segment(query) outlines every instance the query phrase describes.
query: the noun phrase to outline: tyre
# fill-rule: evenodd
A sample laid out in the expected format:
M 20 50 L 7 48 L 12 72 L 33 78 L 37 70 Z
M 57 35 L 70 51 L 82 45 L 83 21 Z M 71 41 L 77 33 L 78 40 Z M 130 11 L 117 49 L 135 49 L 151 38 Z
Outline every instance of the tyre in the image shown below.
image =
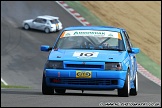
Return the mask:
M 117 93 L 118 91 L 118 96 L 121 97 L 129 97 L 130 91 L 130 80 L 129 69 L 128 69 L 125 82 L 124 85 L 125 86 L 121 89 L 118 89 Z
M 50 29 L 49 28 L 45 28 L 44 32 L 45 30 L 45 33 L 50 33 Z
M 50 95 L 54 94 L 54 88 L 52 87 L 47 86 L 46 81 L 45 75 L 43 73 L 42 84 L 42 94 L 46 95 Z
M 24 25 L 24 29 L 26 29 L 26 30 L 30 29 L 30 27 L 26 22 Z
M 134 84 L 135 88 L 131 88 L 130 91 L 130 95 L 135 96 L 137 95 L 138 89 L 138 75 L 136 71 L 135 81 L 134 79 Z
M 55 92 L 60 94 L 64 94 L 66 91 L 66 89 L 55 89 Z

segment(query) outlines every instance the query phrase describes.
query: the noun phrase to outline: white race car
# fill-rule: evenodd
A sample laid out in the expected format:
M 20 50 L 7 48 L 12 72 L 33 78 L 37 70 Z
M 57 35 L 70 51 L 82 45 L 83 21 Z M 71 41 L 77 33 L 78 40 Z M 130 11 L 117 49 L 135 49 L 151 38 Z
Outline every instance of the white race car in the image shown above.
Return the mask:
M 48 15 L 44 15 L 42 16 L 38 16 L 34 19 L 31 19 L 23 21 L 23 28 L 27 30 L 30 29 L 35 29 L 44 31 L 45 33 L 56 32 L 62 29 L 63 29 L 62 23 L 60 22 L 59 17 L 56 17 Z

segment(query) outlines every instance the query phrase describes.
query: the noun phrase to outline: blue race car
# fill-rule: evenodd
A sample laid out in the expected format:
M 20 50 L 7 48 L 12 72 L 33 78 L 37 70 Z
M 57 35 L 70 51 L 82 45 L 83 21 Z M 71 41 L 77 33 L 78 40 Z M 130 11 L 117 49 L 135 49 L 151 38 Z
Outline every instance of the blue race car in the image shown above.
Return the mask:
M 71 27 L 68 27 L 62 30 L 53 46 L 41 45 L 41 51 L 50 52 L 46 63 L 45 64 L 43 73 L 42 84 L 42 94 L 47 95 L 54 94 L 54 90 L 57 93 L 65 93 L 67 89 L 80 90 L 84 91 L 85 90 L 113 90 L 117 89 L 118 96 L 127 97 L 130 95 L 137 95 L 138 87 L 138 79 L 137 66 L 136 55 L 141 50 L 138 48 L 134 48 L 131 43 L 128 35 L 125 29 L 108 26 L 75 26 Z

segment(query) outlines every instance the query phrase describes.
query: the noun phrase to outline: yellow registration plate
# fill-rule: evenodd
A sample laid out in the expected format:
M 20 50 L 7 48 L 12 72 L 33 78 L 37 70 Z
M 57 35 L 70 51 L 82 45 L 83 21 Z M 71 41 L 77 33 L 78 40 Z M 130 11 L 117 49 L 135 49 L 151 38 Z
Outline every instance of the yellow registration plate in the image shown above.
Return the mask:
M 77 70 L 76 73 L 76 78 L 91 78 L 91 71 L 83 71 Z

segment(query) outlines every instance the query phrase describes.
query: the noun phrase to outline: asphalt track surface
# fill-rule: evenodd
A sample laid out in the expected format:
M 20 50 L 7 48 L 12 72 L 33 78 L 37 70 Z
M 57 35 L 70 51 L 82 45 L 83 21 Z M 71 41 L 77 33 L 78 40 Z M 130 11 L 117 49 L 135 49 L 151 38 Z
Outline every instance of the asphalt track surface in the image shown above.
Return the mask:
M 161 87 L 153 82 L 149 80 L 140 74 L 139 75 L 139 91 L 137 96 L 123 97 L 118 97 L 116 91 L 85 91 L 82 95 L 82 91 L 72 90 L 67 90 L 65 95 L 57 94 L 53 95 L 42 95 L 41 90 L 41 86 L 43 67 L 48 55 L 48 52 L 40 52 L 40 45 L 53 45 L 59 33 L 60 32 L 47 34 L 43 32 L 35 30 L 31 30 L 25 31 L 27 30 L 22 29 L 22 20 L 33 18 L 39 15 L 50 15 L 59 16 L 60 20 L 63 24 L 63 28 L 64 27 L 79 25 L 83 25 L 74 18 L 74 17 L 67 12 L 54 1 L 2 1 L 1 4 L 1 77 L 10 85 L 16 85 L 33 87 L 30 89 L 1 89 L 1 107 L 98 107 L 102 102 L 104 107 L 107 102 L 116 102 L 121 103 L 125 102 L 125 106 L 127 102 L 133 103 L 134 102 L 141 104 L 145 102 L 150 105 L 156 104 L 156 106 L 161 106 Z

